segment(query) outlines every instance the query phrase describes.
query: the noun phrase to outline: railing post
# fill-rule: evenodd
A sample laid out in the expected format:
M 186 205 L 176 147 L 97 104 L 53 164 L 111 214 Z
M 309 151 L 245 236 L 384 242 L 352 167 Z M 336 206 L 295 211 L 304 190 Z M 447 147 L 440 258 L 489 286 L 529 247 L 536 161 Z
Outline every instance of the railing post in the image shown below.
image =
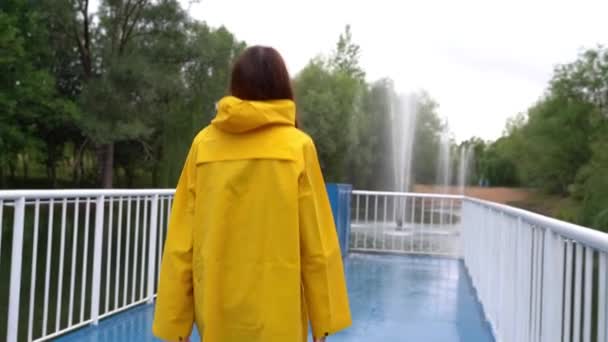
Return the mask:
M 554 320 L 558 328 L 552 332 L 557 341 L 562 339 L 562 334 L 564 318 L 563 312 L 564 310 L 564 300 L 563 296 L 564 288 L 564 275 L 565 271 L 564 256 L 564 240 L 556 234 L 552 234 L 553 245 L 554 271 L 555 272 L 554 281 L 557 287 L 555 292 L 556 300 L 555 308 L 553 310 L 554 316 L 555 314 Z
M 158 209 L 159 195 L 157 194 L 153 196 L 151 205 L 149 225 L 150 229 L 149 237 L 148 256 L 148 268 L 147 291 L 147 302 L 152 303 L 154 297 L 155 281 L 157 279 L 155 275 L 156 267 L 156 262 L 155 258 L 156 254 L 157 235 L 158 225 Z
M 94 249 L 93 260 L 93 269 L 91 301 L 91 319 L 93 325 L 97 325 L 99 321 L 100 290 L 102 261 L 103 232 L 104 226 L 104 209 L 105 195 L 99 195 L 96 200 L 95 221 Z
M 555 277 L 556 270 L 554 269 L 555 255 L 553 240 L 554 239 L 553 234 L 550 230 L 546 229 L 544 234 L 544 238 L 542 242 L 543 246 L 543 260 L 541 273 L 542 275 L 542 282 L 541 287 L 542 291 L 541 322 L 541 340 L 549 342 L 553 341 L 557 341 L 560 339 L 555 339 L 554 332 L 561 331 L 559 322 L 555 319 L 555 306 L 558 295 L 555 290 L 557 283 Z
M 24 224 L 25 204 L 25 198 L 21 197 L 14 202 L 13 238 L 12 241 L 11 268 L 10 273 L 10 288 L 7 333 L 7 342 L 16 342 L 18 337 L 19 309 L 21 282 L 22 261 L 23 243 Z

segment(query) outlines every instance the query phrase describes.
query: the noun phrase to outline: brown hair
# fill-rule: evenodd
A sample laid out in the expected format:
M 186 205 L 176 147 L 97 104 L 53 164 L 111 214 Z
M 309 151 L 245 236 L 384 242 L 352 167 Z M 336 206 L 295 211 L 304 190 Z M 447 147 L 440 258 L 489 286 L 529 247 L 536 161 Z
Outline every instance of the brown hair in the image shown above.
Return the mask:
M 279 53 L 274 48 L 262 46 L 254 46 L 245 50 L 239 57 L 233 67 L 230 86 L 230 91 L 231 95 L 244 100 L 258 101 L 287 99 L 294 100 L 290 77 L 283 59 Z

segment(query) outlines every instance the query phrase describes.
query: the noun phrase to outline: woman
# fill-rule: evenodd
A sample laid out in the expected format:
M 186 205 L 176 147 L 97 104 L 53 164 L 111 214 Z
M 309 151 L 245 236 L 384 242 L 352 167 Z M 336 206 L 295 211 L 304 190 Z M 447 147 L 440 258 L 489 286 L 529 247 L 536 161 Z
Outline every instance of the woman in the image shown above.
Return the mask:
M 195 322 L 204 342 L 305 342 L 309 320 L 315 341 L 324 341 L 326 336 L 349 326 L 351 321 L 340 250 L 332 215 L 314 145 L 311 139 L 295 127 L 296 110 L 288 72 L 279 53 L 272 48 L 256 46 L 246 50 L 233 66 L 230 88 L 231 95 L 218 102 L 217 116 L 212 123 L 195 137 L 176 190 L 161 269 L 153 332 L 161 340 L 186 341 Z

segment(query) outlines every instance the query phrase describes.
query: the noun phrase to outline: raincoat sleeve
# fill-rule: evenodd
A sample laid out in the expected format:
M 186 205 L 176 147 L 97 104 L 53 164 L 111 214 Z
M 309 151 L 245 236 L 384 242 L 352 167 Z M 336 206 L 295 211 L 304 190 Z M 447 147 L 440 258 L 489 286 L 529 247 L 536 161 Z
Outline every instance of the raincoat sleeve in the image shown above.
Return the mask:
M 329 201 L 314 145 L 311 141 L 304 146 L 304 173 L 300 176 L 299 189 L 299 212 L 302 274 L 304 298 L 314 337 L 322 337 L 339 331 L 351 325 L 351 319 L 341 254 L 335 226 Z
M 164 340 L 177 341 L 185 341 L 191 333 L 194 320 L 194 309 L 192 275 L 192 227 L 194 218 L 195 182 L 195 146 L 193 145 L 187 159 L 176 189 L 169 224 L 163 255 L 153 327 L 154 335 Z

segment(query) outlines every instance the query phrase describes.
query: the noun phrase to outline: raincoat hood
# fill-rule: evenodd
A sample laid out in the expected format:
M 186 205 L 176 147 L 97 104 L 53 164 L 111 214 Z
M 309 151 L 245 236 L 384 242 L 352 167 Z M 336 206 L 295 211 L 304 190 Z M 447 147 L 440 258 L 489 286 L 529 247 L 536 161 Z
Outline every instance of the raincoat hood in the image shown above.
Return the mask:
M 288 100 L 252 101 L 244 100 L 231 96 L 227 96 L 220 100 L 217 107 L 217 113 L 216 117 L 212 122 L 213 125 L 223 131 L 231 133 L 242 133 L 254 130 L 265 126 L 276 125 L 285 125 L 294 126 L 296 109 L 294 101 Z

